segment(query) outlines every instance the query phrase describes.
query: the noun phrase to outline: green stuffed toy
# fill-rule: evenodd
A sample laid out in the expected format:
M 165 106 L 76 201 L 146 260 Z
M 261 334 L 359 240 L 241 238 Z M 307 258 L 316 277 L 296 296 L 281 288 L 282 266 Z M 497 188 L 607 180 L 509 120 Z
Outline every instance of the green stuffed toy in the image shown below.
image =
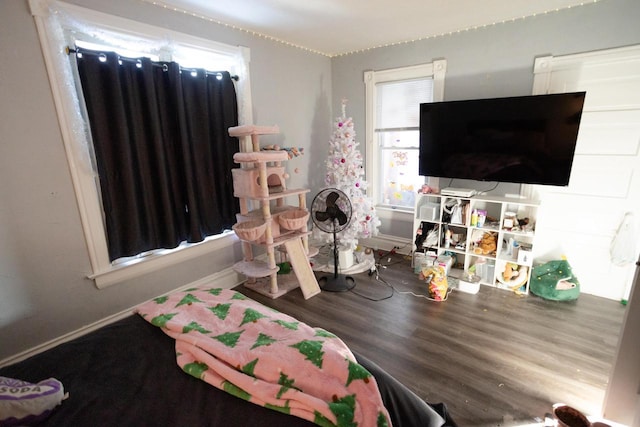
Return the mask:
M 557 301 L 568 301 L 577 299 L 580 293 L 580 285 L 578 280 L 573 273 L 571 267 L 565 258 L 560 260 L 553 260 L 533 268 L 531 277 L 530 290 L 533 294 L 545 299 Z

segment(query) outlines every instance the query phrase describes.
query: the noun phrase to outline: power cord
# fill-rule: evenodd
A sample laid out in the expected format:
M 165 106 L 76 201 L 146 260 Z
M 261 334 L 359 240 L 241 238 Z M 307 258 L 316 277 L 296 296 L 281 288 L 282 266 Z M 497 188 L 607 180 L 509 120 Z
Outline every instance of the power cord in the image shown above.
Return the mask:
M 391 255 L 396 255 L 398 250 L 402 249 L 408 245 L 408 243 L 402 247 L 396 246 L 387 251 L 377 251 L 378 259 L 376 260 L 374 253 L 374 265 L 369 271 L 367 276 L 371 277 L 375 274 L 375 281 L 381 283 L 390 289 L 390 294 L 380 298 L 372 298 L 356 291 L 356 286 L 348 291 L 360 297 L 370 301 L 377 302 L 389 299 L 395 294 L 409 295 L 435 302 L 442 302 L 447 300 L 449 295 L 453 290 L 452 286 L 448 288 L 444 298 L 441 300 L 437 300 L 427 295 L 415 293 L 411 291 L 399 291 L 391 284 L 381 277 L 381 270 L 383 270 L 390 266 L 401 263 L 401 260 L 393 262 L 391 262 Z M 388 257 L 387 264 L 382 264 L 382 258 Z
M 401 247 L 395 246 L 393 248 L 385 253 L 381 251 L 378 251 L 378 258 L 377 260 L 374 252 L 374 266 L 372 266 L 368 273 L 369 278 L 375 274 L 375 278 L 376 282 L 379 282 L 386 286 L 391 290 L 390 294 L 380 298 L 372 298 L 362 294 L 354 290 L 354 288 L 349 291 L 355 294 L 370 301 L 378 302 L 384 300 L 389 299 L 393 296 L 395 292 L 395 288 L 385 280 L 380 277 L 380 269 L 386 269 L 388 265 L 392 265 L 394 264 L 381 265 L 381 259 L 386 256 L 394 255 L 398 249 L 401 249 Z
M 484 190 L 478 194 L 484 195 L 488 194 L 487 193 L 492 191 L 496 189 L 500 183 L 501 182 L 496 182 L 494 186 L 487 190 Z
M 355 292 L 355 288 L 350 289 L 350 292 L 362 298 L 366 299 L 370 301 L 377 302 L 389 299 L 394 295 L 395 290 L 391 284 L 380 278 L 378 274 L 376 274 L 376 281 L 381 283 L 386 286 L 390 288 L 390 294 L 382 297 L 380 298 L 372 298 L 366 295 L 364 295 L 356 291 Z
M 383 279 L 379 277 L 379 267 L 387 268 L 387 266 L 394 265 L 399 263 L 402 261 L 397 261 L 393 263 L 390 263 L 390 257 L 388 260 L 388 264 L 384 265 L 381 264 L 381 261 L 376 262 L 375 266 L 375 270 L 371 270 L 369 273 L 369 277 L 376 273 L 376 280 L 381 281 L 392 289 L 392 294 L 387 298 L 389 298 L 395 293 L 406 295 L 411 295 L 415 297 L 420 298 L 426 299 L 430 301 L 437 302 L 442 302 L 447 300 L 449 295 L 453 291 L 453 287 L 448 287 L 445 297 L 441 300 L 437 300 L 427 295 L 422 294 L 418 294 L 411 291 L 401 291 L 397 290 L 394 286 L 390 284 Z M 395 245 L 393 248 L 385 253 L 379 251 L 380 258 L 396 254 L 396 250 L 403 249 Z M 428 283 L 428 280 L 424 281 Z M 403 246 L 406 247 L 407 245 Z
M 441 300 L 437 300 L 427 295 L 421 294 L 417 294 L 411 291 L 398 291 L 396 290 L 397 293 L 402 294 L 407 294 L 411 295 L 415 297 L 427 299 L 427 300 L 435 302 L 443 302 L 447 300 L 450 293 L 453 292 L 453 288 L 448 288 L 444 298 Z

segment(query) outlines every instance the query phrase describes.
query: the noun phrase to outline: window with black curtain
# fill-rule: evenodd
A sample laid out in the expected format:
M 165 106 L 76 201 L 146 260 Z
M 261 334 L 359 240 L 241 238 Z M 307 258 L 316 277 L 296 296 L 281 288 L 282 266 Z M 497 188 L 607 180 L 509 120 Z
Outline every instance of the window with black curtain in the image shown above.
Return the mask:
M 145 58 L 123 58 L 112 52 L 100 52 L 76 48 L 77 65 L 90 126 L 99 178 L 110 260 L 136 255 L 150 250 L 175 248 L 183 242 L 193 243 L 231 228 L 239 208 L 238 201 L 233 195 L 231 168 L 237 167 L 233 160 L 233 154 L 238 151 L 238 140 L 228 135 L 228 128 L 238 125 L 236 92 L 231 76 L 227 71 L 184 70 L 176 62 L 158 62 Z

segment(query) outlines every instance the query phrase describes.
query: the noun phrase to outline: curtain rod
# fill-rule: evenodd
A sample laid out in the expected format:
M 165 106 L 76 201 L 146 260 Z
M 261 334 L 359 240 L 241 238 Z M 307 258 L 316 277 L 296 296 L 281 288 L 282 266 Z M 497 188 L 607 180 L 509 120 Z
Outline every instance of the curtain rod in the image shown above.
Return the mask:
M 68 55 L 74 54 L 78 53 L 78 50 L 70 47 L 69 46 L 65 46 L 65 53 Z M 190 71 L 194 71 L 197 69 L 193 68 L 188 68 L 180 66 L 181 71 L 182 70 Z M 239 76 L 237 75 L 230 75 L 231 79 L 235 81 L 239 81 Z M 126 58 L 129 59 L 136 59 L 134 58 Z M 210 71 L 204 70 L 208 72 Z M 212 73 L 216 73 L 214 72 L 212 71 Z

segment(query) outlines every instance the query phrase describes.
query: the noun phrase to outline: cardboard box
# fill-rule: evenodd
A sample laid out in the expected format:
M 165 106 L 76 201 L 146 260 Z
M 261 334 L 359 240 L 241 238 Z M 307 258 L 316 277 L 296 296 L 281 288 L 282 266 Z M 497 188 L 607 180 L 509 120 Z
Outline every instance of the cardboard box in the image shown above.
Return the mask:
M 521 246 L 518 248 L 517 255 L 517 263 L 529 266 L 531 266 L 533 261 L 533 257 L 531 248 L 526 246 Z
M 438 204 L 430 203 L 426 203 L 420 207 L 419 214 L 421 220 L 434 221 L 438 218 L 439 212 L 439 208 L 440 208 Z
M 449 274 L 452 264 L 453 261 L 451 256 L 450 256 L 441 255 L 437 257 L 436 262 L 438 265 L 442 266 L 445 270 L 445 274 Z

